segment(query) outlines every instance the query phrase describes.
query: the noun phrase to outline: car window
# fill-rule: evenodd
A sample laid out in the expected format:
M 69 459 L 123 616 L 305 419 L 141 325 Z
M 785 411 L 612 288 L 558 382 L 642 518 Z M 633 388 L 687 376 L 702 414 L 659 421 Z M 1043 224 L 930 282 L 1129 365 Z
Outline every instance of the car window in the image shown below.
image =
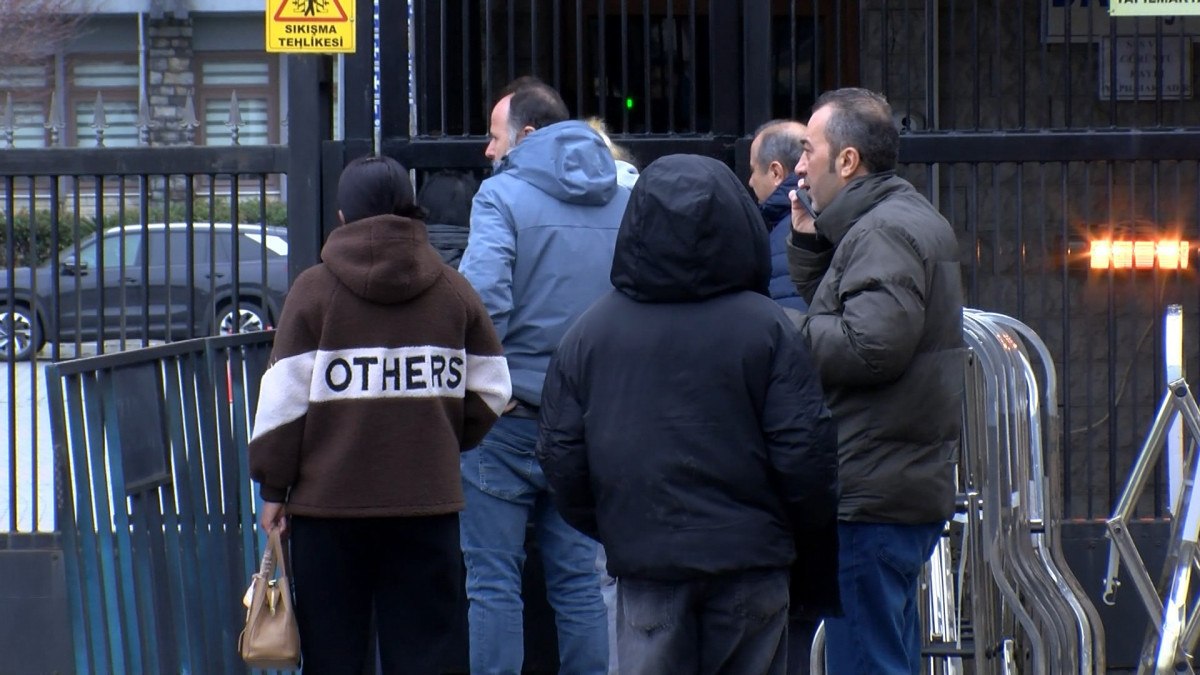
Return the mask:
M 188 258 L 188 233 L 185 229 L 173 230 L 168 234 L 162 231 L 151 231 L 147 247 L 148 263 L 151 266 L 180 265 L 186 265 Z M 193 229 L 193 239 L 192 258 L 197 266 L 206 266 L 208 262 L 209 243 L 208 230 Z
M 123 259 L 125 267 L 140 267 L 141 244 L 142 236 L 140 232 L 128 231 L 123 234 L 119 233 L 107 234 L 103 240 L 103 263 L 105 267 L 120 267 Z M 98 267 L 98 248 L 95 241 L 93 241 L 81 246 L 77 259 L 80 263 L 90 268 Z M 125 243 L 122 250 L 122 239 Z
M 206 267 L 214 262 L 218 265 L 226 264 L 231 261 L 230 251 L 229 232 L 223 229 L 206 227 L 201 229 L 198 225 L 194 231 L 194 240 L 196 248 L 196 262 L 198 266 Z
M 288 250 L 287 239 L 275 234 L 258 232 L 243 232 L 240 238 L 238 255 L 241 262 L 262 260 L 264 247 L 268 260 L 287 256 Z
M 147 242 L 148 265 L 153 266 L 162 266 L 166 264 L 167 248 L 166 244 L 167 240 L 166 232 L 160 230 L 150 232 Z M 172 253 L 177 256 L 176 242 L 172 241 Z

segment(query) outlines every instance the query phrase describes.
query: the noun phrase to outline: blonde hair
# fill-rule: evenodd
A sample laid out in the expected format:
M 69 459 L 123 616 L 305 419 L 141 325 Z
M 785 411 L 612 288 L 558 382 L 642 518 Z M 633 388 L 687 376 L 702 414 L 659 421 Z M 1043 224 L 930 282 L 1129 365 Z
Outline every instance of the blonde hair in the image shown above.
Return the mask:
M 585 120 L 588 125 L 599 135 L 612 155 L 615 160 L 627 162 L 633 164 L 633 155 L 625 148 L 614 143 L 609 136 L 606 123 L 600 117 L 592 116 Z

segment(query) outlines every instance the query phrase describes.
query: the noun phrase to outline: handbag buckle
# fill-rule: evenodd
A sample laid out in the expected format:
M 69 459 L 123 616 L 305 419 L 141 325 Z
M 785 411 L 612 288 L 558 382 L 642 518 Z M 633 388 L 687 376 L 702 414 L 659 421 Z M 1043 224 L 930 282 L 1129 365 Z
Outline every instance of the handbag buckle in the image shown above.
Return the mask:
M 275 616 L 278 601 L 280 593 L 275 579 L 273 579 L 268 582 L 267 594 L 267 603 L 271 616 Z

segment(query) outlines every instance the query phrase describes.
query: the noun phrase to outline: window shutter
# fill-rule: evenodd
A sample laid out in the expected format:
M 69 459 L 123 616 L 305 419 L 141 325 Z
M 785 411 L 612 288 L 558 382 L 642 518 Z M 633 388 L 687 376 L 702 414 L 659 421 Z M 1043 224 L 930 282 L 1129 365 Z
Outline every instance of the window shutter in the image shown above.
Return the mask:
M 202 61 L 200 72 L 202 86 L 206 92 L 203 115 L 205 145 L 232 145 L 232 132 L 226 125 L 229 115 L 230 94 L 237 91 L 239 112 L 243 124 L 239 130 L 239 143 L 245 145 L 269 144 L 269 113 L 270 67 L 266 60 L 241 61 L 233 60 Z
M 71 73 L 71 82 L 73 109 L 70 113 L 75 145 L 86 147 L 95 145 L 96 130 L 91 127 L 94 117 L 96 92 L 103 96 L 106 127 L 104 131 L 104 145 L 108 147 L 125 147 L 138 145 L 138 135 L 136 127 L 139 74 L 137 62 L 91 60 L 74 63 Z

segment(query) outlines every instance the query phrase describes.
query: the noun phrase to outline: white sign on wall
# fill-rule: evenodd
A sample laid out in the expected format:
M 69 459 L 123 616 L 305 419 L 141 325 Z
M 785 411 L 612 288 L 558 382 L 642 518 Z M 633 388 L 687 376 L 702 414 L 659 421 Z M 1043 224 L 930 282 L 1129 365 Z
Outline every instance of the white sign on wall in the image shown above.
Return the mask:
M 1200 0 L 1115 0 L 1110 9 L 1110 14 L 1116 16 L 1167 16 L 1200 15 Z
M 1067 41 L 1068 19 L 1070 26 L 1070 42 L 1077 43 L 1098 41 L 1110 37 L 1110 27 L 1115 28 L 1117 36 L 1154 36 L 1160 24 L 1165 35 L 1176 36 L 1184 35 L 1200 39 L 1200 17 L 1163 16 L 1159 17 L 1133 17 L 1127 16 L 1109 17 L 1109 0 L 1042 0 L 1042 31 L 1043 43 L 1061 43 Z
M 1101 100 L 1113 99 L 1114 72 L 1117 100 L 1154 100 L 1158 98 L 1179 100 L 1193 98 L 1192 57 L 1192 43 L 1190 38 L 1163 37 L 1161 41 L 1153 37 L 1106 39 L 1101 40 L 1099 63 L 1099 95 Z M 1161 95 L 1158 73 L 1158 63 L 1161 63 Z

